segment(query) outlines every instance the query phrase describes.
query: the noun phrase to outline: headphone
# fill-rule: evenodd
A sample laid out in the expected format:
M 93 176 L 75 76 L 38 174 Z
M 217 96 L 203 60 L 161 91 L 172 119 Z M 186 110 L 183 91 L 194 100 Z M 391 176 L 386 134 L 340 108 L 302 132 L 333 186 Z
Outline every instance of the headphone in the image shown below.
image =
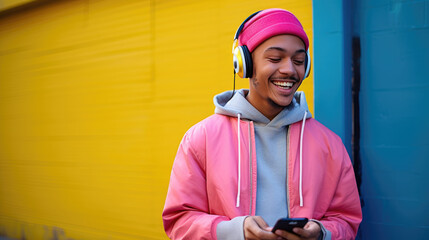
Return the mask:
M 242 78 L 251 78 L 253 74 L 253 64 L 251 54 L 246 45 L 238 46 L 238 40 L 239 36 L 245 24 L 249 20 L 261 11 L 257 11 L 246 18 L 237 30 L 235 34 L 232 48 L 233 58 L 234 73 L 239 75 Z M 306 53 L 305 64 L 305 70 L 304 79 L 308 77 L 311 67 L 311 62 L 309 50 L 308 49 Z

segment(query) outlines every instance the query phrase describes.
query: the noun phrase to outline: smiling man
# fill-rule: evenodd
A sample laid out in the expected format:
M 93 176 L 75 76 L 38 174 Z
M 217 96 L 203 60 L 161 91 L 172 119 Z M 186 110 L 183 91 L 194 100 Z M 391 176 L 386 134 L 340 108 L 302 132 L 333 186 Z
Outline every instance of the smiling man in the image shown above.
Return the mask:
M 233 50 L 235 71 L 240 77 L 249 78 L 249 89 L 225 92 L 215 96 L 214 101 L 216 107 L 215 114 L 195 125 L 186 133 L 180 145 L 173 165 L 167 197 L 163 214 L 164 227 L 168 236 L 174 239 L 354 239 L 362 218 L 359 198 L 351 162 L 339 137 L 311 117 L 303 92 L 296 92 L 301 83 L 308 75 L 310 64 L 308 53 L 309 41 L 301 24 L 293 14 L 283 9 L 268 9 L 253 14 L 242 23 L 234 38 Z M 310 218 L 303 228 L 296 227 L 290 232 L 282 230 L 271 231 L 278 218 Z

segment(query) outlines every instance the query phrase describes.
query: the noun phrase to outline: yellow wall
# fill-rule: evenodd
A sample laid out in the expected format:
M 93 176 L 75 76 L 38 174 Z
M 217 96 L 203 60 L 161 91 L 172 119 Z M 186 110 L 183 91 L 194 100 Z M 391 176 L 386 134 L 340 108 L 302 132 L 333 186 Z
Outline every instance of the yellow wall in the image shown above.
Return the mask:
M 3 11 L 15 8 L 29 3 L 35 2 L 38 0 L 0 0 L 0 11 Z
M 29 239 L 166 239 L 162 225 L 161 214 L 167 189 L 171 166 L 180 140 L 187 129 L 198 121 L 213 113 L 212 98 L 215 94 L 232 88 L 232 64 L 231 47 L 233 35 L 243 19 L 255 11 L 270 7 L 282 7 L 293 11 L 301 20 L 311 40 L 312 38 L 312 16 L 311 1 L 262 1 L 258 0 L 226 1 L 177 0 L 173 1 L 88 1 L 75 0 L 71 1 L 50 1 L 14 12 L 0 13 L 0 235 Z M 311 75 L 300 88 L 306 91 L 311 110 L 313 109 L 313 84 Z M 247 81 L 238 79 L 237 88 L 247 87 Z

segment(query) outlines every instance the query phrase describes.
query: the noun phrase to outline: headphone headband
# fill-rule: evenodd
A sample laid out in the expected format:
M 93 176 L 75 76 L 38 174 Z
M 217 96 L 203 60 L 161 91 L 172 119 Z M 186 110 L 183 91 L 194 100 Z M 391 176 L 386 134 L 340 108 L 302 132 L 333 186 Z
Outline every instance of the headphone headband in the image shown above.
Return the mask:
M 234 40 L 238 40 L 239 35 L 244 27 L 245 23 L 248 21 L 254 16 L 260 12 L 262 12 L 260 11 L 262 10 L 258 11 L 252 14 L 244 20 L 237 30 L 234 36 Z

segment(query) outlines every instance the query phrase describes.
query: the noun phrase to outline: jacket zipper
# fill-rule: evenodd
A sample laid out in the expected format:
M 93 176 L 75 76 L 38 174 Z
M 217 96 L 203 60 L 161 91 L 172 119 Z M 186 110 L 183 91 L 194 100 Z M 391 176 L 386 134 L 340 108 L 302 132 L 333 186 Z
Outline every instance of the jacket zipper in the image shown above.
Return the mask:
M 249 211 L 249 215 L 252 215 L 252 211 L 253 193 L 253 180 L 252 175 L 253 177 L 252 160 L 253 162 L 252 155 L 252 149 L 251 132 L 251 120 L 248 125 L 248 136 L 249 142 L 248 140 L 249 146 L 249 165 L 250 173 L 249 171 L 250 177 L 250 182 L 249 180 L 250 188 L 250 202 L 249 207 L 250 205 Z
M 287 207 L 288 217 L 291 218 L 290 213 L 290 209 L 289 184 L 289 173 L 290 175 L 289 168 L 289 158 L 290 134 L 290 124 L 287 129 L 287 133 L 286 152 L 286 189 Z

